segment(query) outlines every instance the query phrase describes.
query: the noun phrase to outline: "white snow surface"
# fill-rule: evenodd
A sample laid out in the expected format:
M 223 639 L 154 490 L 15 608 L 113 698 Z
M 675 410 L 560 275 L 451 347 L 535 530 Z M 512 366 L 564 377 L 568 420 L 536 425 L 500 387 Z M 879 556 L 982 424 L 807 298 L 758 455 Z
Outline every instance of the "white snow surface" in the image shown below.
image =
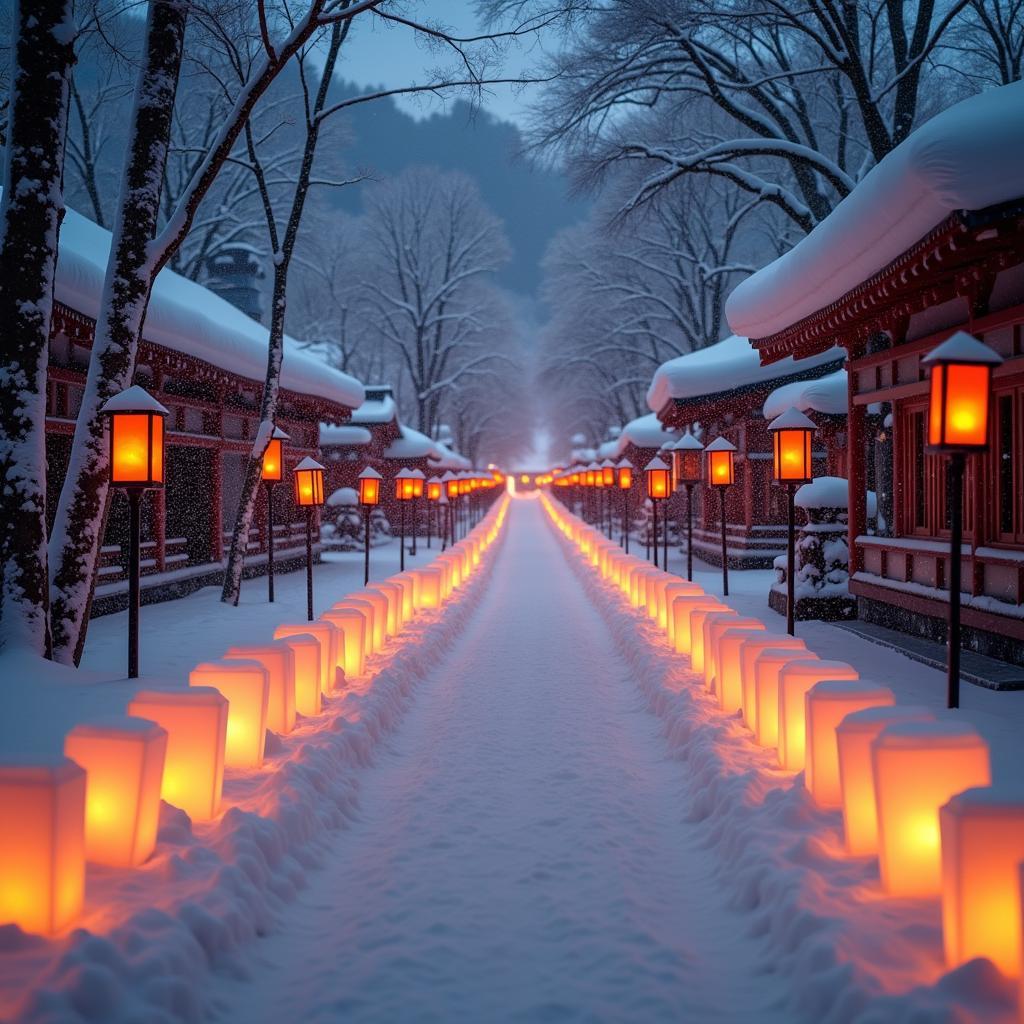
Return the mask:
M 621 457 L 630 443 L 637 447 L 659 449 L 666 443 L 674 444 L 679 436 L 678 432 L 665 429 L 654 412 L 628 422 L 623 428 L 617 439 L 611 445 L 610 453 L 606 453 L 606 446 L 601 446 L 595 454 L 602 459 L 609 458 L 616 460 Z
M 1024 189 L 1019 170 L 1024 163 L 1024 81 L 974 95 L 929 119 L 874 167 L 845 199 L 794 248 L 738 285 L 727 299 L 726 312 L 731 329 L 748 337 L 763 338 L 777 333 L 834 302 L 895 260 L 956 210 L 976 210 L 1021 197 Z
M 675 358 L 664 363 L 656 370 L 646 396 L 648 406 L 657 414 L 670 400 L 701 398 L 742 387 L 763 383 L 842 359 L 845 355 L 844 349 L 836 347 L 808 358 L 797 361 L 789 357 L 762 367 L 759 354 L 746 337 L 733 335 L 713 345 Z
M 365 427 L 349 424 L 338 425 L 334 424 L 321 423 L 319 430 L 319 443 L 321 447 L 328 446 L 364 446 L 369 444 L 371 440 L 371 433 Z
M 198 358 L 259 384 L 265 378 L 268 340 L 267 329 L 206 288 L 165 268 L 156 277 L 143 328 L 143 337 L 149 342 Z M 60 232 L 54 298 L 80 314 L 97 319 L 111 242 L 111 233 L 68 207 Z M 363 402 L 363 385 L 356 379 L 303 352 L 297 341 L 286 335 L 281 386 L 296 393 L 311 395 L 354 408 Z
M 847 415 L 848 409 L 847 370 L 841 369 L 835 372 L 816 379 L 791 382 L 781 386 L 770 393 L 763 406 L 763 416 L 770 421 L 792 407 L 802 412 L 816 412 L 828 415 Z
M 397 419 L 397 405 L 389 390 L 379 386 L 368 385 L 366 390 L 388 390 L 384 397 L 365 400 L 359 408 L 354 411 L 351 419 L 351 423 L 368 425 L 389 423 Z

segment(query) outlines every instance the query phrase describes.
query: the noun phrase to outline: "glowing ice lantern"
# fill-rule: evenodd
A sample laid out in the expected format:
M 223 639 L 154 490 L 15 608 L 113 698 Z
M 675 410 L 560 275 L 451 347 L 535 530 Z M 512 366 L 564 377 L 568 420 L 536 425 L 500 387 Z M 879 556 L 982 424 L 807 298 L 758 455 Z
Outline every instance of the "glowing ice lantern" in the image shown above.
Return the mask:
M 795 648 L 784 643 L 761 652 L 755 662 L 755 688 L 753 729 L 755 734 L 755 742 L 764 747 L 777 747 L 779 740 L 779 720 L 780 710 L 779 697 L 780 677 L 784 668 L 792 662 L 817 659 L 817 655 L 801 647 Z
M 388 581 L 394 585 L 399 587 L 402 595 L 401 599 L 402 605 L 402 618 L 403 622 L 408 621 L 413 617 L 415 612 L 414 595 L 414 588 L 411 579 L 403 573 L 390 577 Z
M 712 626 L 728 619 L 730 625 L 737 623 L 740 618 L 734 609 L 727 607 L 703 615 L 699 612 L 695 612 L 692 617 L 700 622 L 699 636 L 692 625 L 690 630 L 693 634 L 693 646 L 691 652 L 691 668 L 702 676 L 706 687 L 710 688 L 709 672 L 713 673 Z
M 369 600 L 362 591 L 346 598 L 340 605 L 358 609 L 364 616 L 364 642 L 367 655 L 375 653 L 383 648 L 385 640 L 386 609 Z
M 211 687 L 219 691 L 229 703 L 225 761 L 228 766 L 253 768 L 262 766 L 264 756 L 265 738 L 269 697 L 269 680 L 267 671 L 260 662 L 223 660 L 201 663 L 189 673 L 189 687 Z
M 996 788 L 979 788 L 959 793 L 940 809 L 943 932 L 947 964 L 951 969 L 977 957 L 987 957 L 1010 978 L 1021 973 L 1022 948 L 1020 921 L 1012 909 L 1022 905 L 1019 866 L 1024 860 L 1024 793 L 1019 788 L 1012 792 Z
M 742 715 L 744 724 L 754 732 L 756 728 L 756 667 L 757 659 L 762 652 L 771 649 L 790 649 L 796 651 L 806 651 L 806 646 L 803 640 L 782 634 L 766 633 L 748 634 L 743 640 L 739 654 L 742 695 Z
M 670 640 L 673 620 L 672 609 L 673 604 L 678 597 L 703 596 L 704 592 L 699 585 L 683 581 L 674 580 L 670 577 L 661 592 L 658 619 L 660 627 L 665 630 Z
M 689 596 L 677 597 L 672 605 L 672 627 L 671 636 L 675 651 L 688 656 L 692 654 L 691 613 L 697 610 L 723 610 L 727 607 L 711 595 L 702 594 Z
M 186 690 L 138 691 L 127 706 L 127 714 L 156 722 L 168 733 L 161 792 L 162 800 L 185 811 L 193 821 L 211 820 L 219 813 L 222 792 L 228 717 L 228 702 L 220 692 L 210 687 L 196 687 Z
M 813 686 L 824 680 L 855 680 L 859 678 L 858 671 L 845 662 L 816 659 L 791 661 L 780 670 L 778 700 L 778 753 L 780 765 L 787 770 L 798 772 L 804 769 L 806 757 L 806 694 Z
M 364 635 L 367 624 L 366 616 L 358 608 L 348 607 L 342 603 L 334 606 L 322 615 L 321 619 L 335 626 L 343 636 L 343 644 L 338 644 L 343 650 L 340 655 L 345 674 L 349 682 L 365 672 L 365 663 Z
M 435 609 L 441 605 L 442 597 L 442 579 L 440 570 L 433 567 L 427 567 L 417 571 L 420 577 L 421 589 L 420 607 Z
M 269 695 L 266 727 L 277 734 L 287 734 L 294 729 L 296 717 L 295 657 L 291 648 L 283 642 L 276 641 L 270 644 L 237 646 L 230 647 L 223 656 L 228 660 L 247 660 L 259 662 L 267 670 L 269 685 Z
M 168 735 L 167 731 L 153 721 L 135 717 L 122 716 L 74 726 L 64 740 L 64 754 L 86 770 L 86 859 L 96 863 L 120 867 L 130 867 L 145 863 L 155 847 Z
M 758 621 L 755 626 L 749 624 L 731 626 L 718 636 L 715 675 L 717 692 L 720 708 L 729 715 L 743 708 L 742 656 L 744 644 L 752 635 L 765 634 L 765 625 Z
M 848 714 L 873 707 L 895 705 L 895 695 L 891 689 L 865 680 L 826 680 L 818 683 L 807 692 L 805 700 L 806 750 L 804 783 L 817 805 L 824 808 L 840 808 L 843 802 L 839 771 L 837 729 Z
M 14 923 L 29 932 L 51 935 L 71 925 L 82 910 L 85 872 L 85 823 L 86 773 L 79 765 L 63 757 L 17 763 L 6 761 L 0 764 L 0 923 Z
M 344 682 L 338 678 L 338 671 L 343 669 L 341 650 L 343 638 L 337 628 L 332 624 L 321 619 L 317 621 L 278 625 L 273 634 L 275 641 L 290 636 L 307 634 L 316 637 L 320 644 L 320 682 L 322 693 L 329 693 L 343 686 Z
M 706 689 L 715 688 L 716 692 L 721 693 L 721 683 L 719 667 L 720 643 L 722 637 L 728 631 L 741 628 L 761 632 L 765 631 L 765 624 L 753 617 L 742 617 L 737 615 L 726 621 L 728 617 L 705 622 L 704 676 Z M 737 685 L 732 710 L 739 709 L 741 695 L 737 680 Z M 738 676 L 738 662 L 736 666 Z
M 291 649 L 294 661 L 295 709 L 298 714 L 308 717 L 318 716 L 322 709 L 320 676 L 321 668 L 321 642 L 312 634 L 307 632 L 302 634 L 283 635 L 277 642 L 285 644 Z
M 389 636 L 395 636 L 399 634 L 403 626 L 402 607 L 402 588 L 398 585 L 386 581 L 378 583 L 371 584 L 366 588 L 367 592 L 377 592 L 387 601 L 387 631 Z
M 948 721 L 901 723 L 887 726 L 872 742 L 872 763 L 878 819 L 879 863 L 883 888 L 894 896 L 916 897 L 940 895 L 941 887 L 939 808 L 955 794 L 975 786 L 987 786 L 990 782 L 989 748 L 981 736 L 967 723 Z

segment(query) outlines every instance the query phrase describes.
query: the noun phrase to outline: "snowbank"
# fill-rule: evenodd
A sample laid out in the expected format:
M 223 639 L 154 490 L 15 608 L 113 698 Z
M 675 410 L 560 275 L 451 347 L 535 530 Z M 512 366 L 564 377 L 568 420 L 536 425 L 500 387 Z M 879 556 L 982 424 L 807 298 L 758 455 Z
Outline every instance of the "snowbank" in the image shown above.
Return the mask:
M 874 167 L 834 211 L 791 250 L 737 286 L 727 301 L 726 312 L 731 329 L 756 339 L 772 335 L 829 305 L 896 259 L 956 210 L 976 210 L 1021 197 L 1024 189 L 1019 170 L 1024 163 L 1024 81 L 975 95 L 934 116 Z
M 763 407 L 763 414 L 766 420 L 772 420 L 791 407 L 803 412 L 816 412 L 827 415 L 846 415 L 848 411 L 847 370 L 842 369 L 823 377 L 807 381 L 796 381 L 783 385 L 771 392 Z
M 791 356 L 762 367 L 759 355 L 746 337 L 733 335 L 714 345 L 676 358 L 661 365 L 655 373 L 647 393 L 647 405 L 657 414 L 670 400 L 702 398 L 743 387 L 772 381 L 785 376 L 818 367 L 844 358 L 845 352 L 839 347 L 797 362 Z

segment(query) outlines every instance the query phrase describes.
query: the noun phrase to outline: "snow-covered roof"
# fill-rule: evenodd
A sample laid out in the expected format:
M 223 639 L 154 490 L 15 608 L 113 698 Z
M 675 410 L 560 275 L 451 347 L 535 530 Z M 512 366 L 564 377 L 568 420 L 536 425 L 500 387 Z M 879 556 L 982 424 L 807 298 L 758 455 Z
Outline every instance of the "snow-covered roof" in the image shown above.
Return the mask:
M 841 359 L 845 356 L 844 350 L 836 347 L 812 357 L 796 361 L 791 356 L 766 366 L 761 366 L 760 357 L 747 338 L 733 335 L 709 347 L 675 358 L 661 365 L 655 373 L 647 393 L 648 406 L 657 413 L 671 400 L 699 398 L 742 387 L 767 382 Z
M 436 441 L 434 445 L 436 453 L 431 456 L 431 468 L 438 470 L 469 470 L 472 466 L 471 461 L 442 442 Z
M 153 287 L 142 334 L 148 342 L 200 359 L 255 382 L 262 382 L 266 372 L 268 330 L 210 290 L 166 268 L 159 273 Z M 57 300 L 82 315 L 97 319 L 111 241 L 111 233 L 68 207 L 61 227 L 54 296 Z M 353 408 L 363 402 L 363 384 L 302 351 L 295 339 L 286 336 L 281 386 L 296 393 L 310 395 Z
M 763 409 L 764 418 L 770 421 L 792 407 L 804 413 L 810 411 L 830 415 L 846 415 L 848 411 L 847 370 L 842 369 L 817 379 L 791 382 L 776 388 L 766 399 Z
M 371 433 L 363 427 L 349 424 L 337 425 L 321 423 L 319 431 L 319 442 L 321 447 L 346 445 L 351 446 L 363 446 L 369 444 L 371 440 Z
M 617 436 L 601 444 L 596 451 L 596 456 L 599 461 L 603 461 L 606 459 L 614 459 L 619 451 L 619 439 L 621 436 L 621 430 Z
M 392 422 L 397 419 L 397 406 L 390 386 L 372 385 L 365 386 L 366 396 L 361 406 L 353 412 L 351 419 L 354 424 L 380 424 Z
M 832 303 L 894 261 L 955 211 L 979 209 L 1022 197 L 1024 190 L 1020 169 L 1024 164 L 1024 82 L 1018 82 L 971 97 L 934 116 L 877 164 L 835 210 L 791 250 L 737 286 L 728 299 L 726 310 L 731 329 L 754 338 L 765 338 L 783 330 Z
M 404 425 L 400 425 L 400 435 L 383 453 L 384 458 L 399 460 L 428 457 L 437 454 L 437 443 L 424 434 Z
M 621 455 L 630 443 L 637 447 L 659 449 L 666 443 L 674 443 L 678 438 L 678 432 L 665 430 L 655 414 L 651 413 L 633 420 L 625 425 L 616 442 L 616 447 L 611 457 L 616 458 Z

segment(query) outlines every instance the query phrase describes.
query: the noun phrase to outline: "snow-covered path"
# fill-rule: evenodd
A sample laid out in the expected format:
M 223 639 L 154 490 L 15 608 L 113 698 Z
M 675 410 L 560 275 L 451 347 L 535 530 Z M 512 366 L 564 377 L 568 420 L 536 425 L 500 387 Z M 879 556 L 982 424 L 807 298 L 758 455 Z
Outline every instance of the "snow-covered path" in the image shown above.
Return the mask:
M 671 759 L 656 718 L 644 711 L 634 682 L 568 563 L 538 501 L 514 501 L 505 540 L 479 604 L 450 653 L 418 688 L 412 707 L 376 765 L 362 774 L 359 822 L 336 835 L 331 852 L 273 934 L 250 946 L 237 977 L 215 979 L 210 997 L 220 1018 L 229 1021 L 402 1021 L 592 1020 L 781 1021 L 779 982 L 759 969 L 763 952 L 712 876 L 710 851 L 699 849 L 698 827 L 686 823 L 682 764 Z

